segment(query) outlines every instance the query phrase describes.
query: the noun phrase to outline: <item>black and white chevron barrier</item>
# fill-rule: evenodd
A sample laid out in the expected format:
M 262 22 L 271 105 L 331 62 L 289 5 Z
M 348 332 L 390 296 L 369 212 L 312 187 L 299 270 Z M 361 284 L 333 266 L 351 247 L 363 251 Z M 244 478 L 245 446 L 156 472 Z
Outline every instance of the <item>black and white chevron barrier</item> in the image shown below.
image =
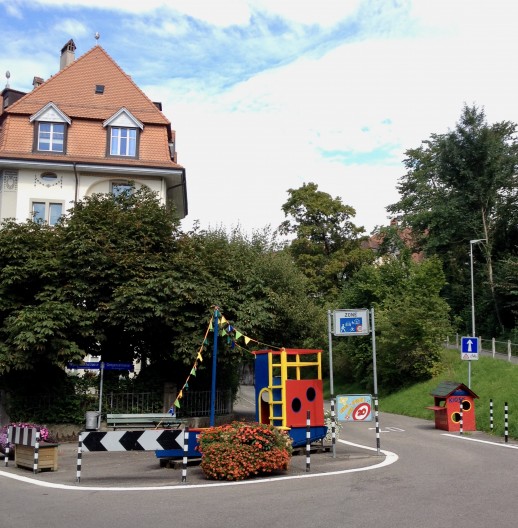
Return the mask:
M 83 432 L 79 434 L 77 465 L 76 482 L 80 482 L 82 465 L 82 452 L 110 452 L 132 451 L 179 450 L 184 450 L 183 443 L 184 430 L 167 430 L 151 430 L 133 431 Z
M 19 445 L 34 447 L 33 473 L 37 473 L 38 469 L 39 452 L 40 432 L 40 428 L 35 428 L 11 426 L 8 429 L 8 438 L 7 436 L 8 443 L 6 447 L 5 458 L 5 465 L 7 468 L 9 458 L 10 446 L 18 444 Z

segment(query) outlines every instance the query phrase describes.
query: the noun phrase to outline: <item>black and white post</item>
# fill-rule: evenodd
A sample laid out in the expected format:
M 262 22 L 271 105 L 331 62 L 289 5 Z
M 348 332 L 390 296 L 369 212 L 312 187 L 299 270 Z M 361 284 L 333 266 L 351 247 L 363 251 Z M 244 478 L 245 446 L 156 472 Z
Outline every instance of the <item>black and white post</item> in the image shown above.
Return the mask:
M 333 458 L 336 458 L 336 426 L 335 405 L 335 399 L 331 397 L 331 421 L 332 443 L 332 448 Z
M 490 432 L 493 433 L 494 424 L 493 415 L 493 401 L 491 398 L 489 403 L 490 407 Z
M 460 404 L 459 415 L 459 434 L 462 435 L 463 435 L 463 403 L 461 400 Z
M 310 464 L 311 442 L 311 425 L 310 412 L 308 409 L 307 413 L 306 426 L 306 472 L 310 472 Z
M 505 443 L 508 443 L 509 436 L 508 429 L 508 402 L 505 402 L 504 407 L 504 433 Z
M 181 480 L 184 484 L 187 480 L 188 452 L 189 436 L 189 428 L 185 427 L 184 431 L 183 452 L 182 474 L 182 478 Z

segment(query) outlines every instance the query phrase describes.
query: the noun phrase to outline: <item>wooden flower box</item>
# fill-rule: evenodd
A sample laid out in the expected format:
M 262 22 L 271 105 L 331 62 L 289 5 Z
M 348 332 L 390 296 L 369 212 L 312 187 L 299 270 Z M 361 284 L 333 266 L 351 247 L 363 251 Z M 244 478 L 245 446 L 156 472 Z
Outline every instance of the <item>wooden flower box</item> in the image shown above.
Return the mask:
M 39 445 L 39 451 L 37 471 L 48 469 L 55 472 L 58 468 L 58 444 L 41 442 Z M 27 468 L 32 470 L 34 467 L 34 447 L 20 444 L 16 444 L 15 449 L 15 463 L 17 467 Z

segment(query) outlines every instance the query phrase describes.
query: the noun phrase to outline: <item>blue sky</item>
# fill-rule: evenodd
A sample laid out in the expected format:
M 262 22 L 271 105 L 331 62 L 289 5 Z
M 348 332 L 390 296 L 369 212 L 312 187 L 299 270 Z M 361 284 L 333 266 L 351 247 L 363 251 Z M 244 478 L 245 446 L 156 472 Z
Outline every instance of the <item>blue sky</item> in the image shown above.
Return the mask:
M 187 169 L 190 214 L 183 224 L 188 230 L 196 220 L 203 227 L 241 228 L 246 234 L 269 226 L 274 229 L 283 221 L 282 205 L 288 198 L 287 190 L 310 182 L 356 209 L 355 223 L 370 232 L 375 226 L 389 222 L 385 207 L 398 200 L 397 181 L 404 173 L 404 151 L 416 147 L 433 133 L 442 133 L 455 126 L 464 103 L 482 106 L 489 122 L 508 120 L 518 122 L 515 83 L 518 46 L 517 6 L 513 0 L 173 0 L 0 0 L 0 89 L 5 86 L 5 70 L 11 71 L 10 87 L 30 91 L 34 75 L 47 79 L 59 70 L 59 51 L 70 38 L 75 39 L 77 58 L 95 45 L 94 33 L 100 32 L 100 44 L 153 101 L 160 101 L 177 134 L 178 161 Z

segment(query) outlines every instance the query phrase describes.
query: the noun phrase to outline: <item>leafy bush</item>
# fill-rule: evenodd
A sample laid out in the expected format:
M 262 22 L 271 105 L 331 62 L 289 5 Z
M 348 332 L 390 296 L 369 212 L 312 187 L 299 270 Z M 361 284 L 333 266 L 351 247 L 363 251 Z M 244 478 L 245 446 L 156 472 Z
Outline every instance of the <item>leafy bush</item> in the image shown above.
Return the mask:
M 270 425 L 254 423 L 233 422 L 233 423 L 207 429 L 200 435 L 198 448 L 202 455 L 201 467 L 206 477 L 218 480 L 242 480 L 257 475 L 280 470 L 287 470 L 292 454 L 291 438 L 284 432 Z

